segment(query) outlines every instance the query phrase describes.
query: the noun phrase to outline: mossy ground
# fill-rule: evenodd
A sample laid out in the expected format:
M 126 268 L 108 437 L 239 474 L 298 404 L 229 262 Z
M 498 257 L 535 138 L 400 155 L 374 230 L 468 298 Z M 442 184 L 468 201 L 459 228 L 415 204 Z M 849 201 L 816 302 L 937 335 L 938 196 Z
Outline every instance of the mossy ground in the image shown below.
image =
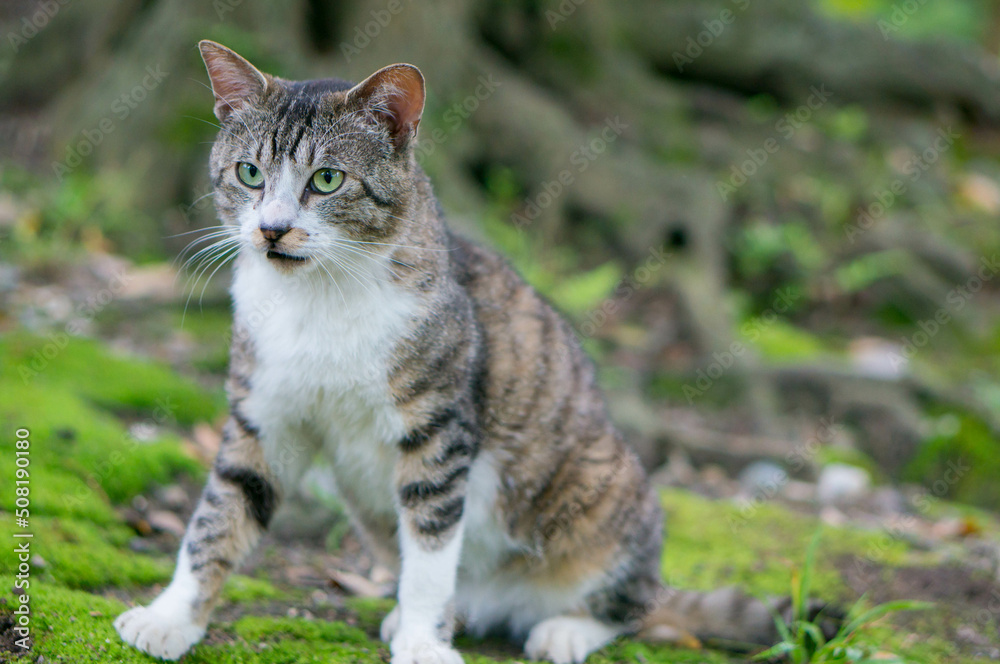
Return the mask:
M 207 391 L 163 366 L 115 355 L 96 342 L 70 338 L 60 347 L 50 339 L 19 335 L 0 338 L 0 418 L 9 441 L 15 429 L 26 427 L 31 431 L 31 551 L 46 563 L 32 570 L 30 589 L 34 643 L 32 662 L 41 654 L 47 662 L 119 662 L 125 664 L 155 661 L 122 644 L 111 624 L 129 601 L 147 601 L 169 578 L 172 562 L 168 555 L 135 553 L 128 545 L 135 536 L 116 509 L 161 483 L 201 480 L 205 468 L 183 441 L 184 432 L 195 423 L 215 420 L 225 407 L 220 393 Z M 391 607 L 392 601 L 350 598 L 326 611 L 310 607 L 307 590 L 289 587 L 279 579 L 237 575 L 227 585 L 218 621 L 185 661 L 195 663 L 385 662 L 389 653 L 375 638 L 380 620 Z M 750 509 L 702 498 L 681 490 L 667 490 L 662 495 L 668 518 L 668 536 L 663 565 L 664 579 L 681 586 L 703 588 L 735 583 L 761 595 L 787 593 L 792 567 L 801 560 L 818 523 L 812 516 L 795 514 L 774 503 Z M 888 570 L 898 566 L 933 568 L 940 560 L 882 532 L 827 528 L 817 567 L 815 590 L 822 598 L 842 603 L 856 600 L 857 592 L 842 572 L 845 559 L 860 559 Z M 926 616 L 876 627 L 869 639 L 916 662 L 972 662 L 947 640 L 941 616 Z M 720 652 L 692 652 L 622 640 L 591 658 L 592 663 L 739 662 Z M 460 636 L 458 643 L 470 663 L 519 660 L 518 651 L 505 643 L 477 642 Z M 12 545 L 0 547 L 0 611 L 15 605 Z M 0 499 L 0 539 L 13 542 L 13 492 L 4 490 Z M 0 477 L 13 477 L 13 455 L 0 456 Z M 292 608 L 311 608 L 317 617 L 287 617 Z M 140 443 L 134 436 L 136 424 L 153 425 Z

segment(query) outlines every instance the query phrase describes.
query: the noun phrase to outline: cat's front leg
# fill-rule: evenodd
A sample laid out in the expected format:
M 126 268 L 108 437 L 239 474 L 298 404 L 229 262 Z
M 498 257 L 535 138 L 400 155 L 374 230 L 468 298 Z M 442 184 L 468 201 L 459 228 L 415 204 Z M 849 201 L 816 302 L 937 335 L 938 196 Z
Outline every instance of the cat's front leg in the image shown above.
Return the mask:
M 392 664 L 462 664 L 462 658 L 451 646 L 456 578 L 463 538 L 466 485 L 475 451 L 471 425 L 463 422 L 459 409 L 446 409 L 410 433 L 401 445 L 402 453 L 397 472 L 399 526 L 398 530 L 401 558 L 401 568 L 398 598 L 398 622 L 391 637 Z
M 153 656 L 170 660 L 178 659 L 204 636 L 210 613 L 229 574 L 258 541 L 276 508 L 278 492 L 272 473 L 261 454 L 256 428 L 234 410 L 234 415 L 226 425 L 223 442 L 208 481 L 182 541 L 175 573 L 170 584 L 149 606 L 133 608 L 119 616 L 113 625 L 126 642 Z

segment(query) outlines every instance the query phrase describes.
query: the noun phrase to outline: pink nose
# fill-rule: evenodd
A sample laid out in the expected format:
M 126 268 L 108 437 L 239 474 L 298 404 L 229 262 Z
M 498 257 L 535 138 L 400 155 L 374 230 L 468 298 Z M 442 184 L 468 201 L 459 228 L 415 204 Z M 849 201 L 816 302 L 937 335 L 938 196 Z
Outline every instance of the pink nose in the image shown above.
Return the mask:
M 291 229 L 287 226 L 264 226 L 263 224 L 260 228 L 262 234 L 264 238 L 272 242 L 276 242 L 287 233 Z

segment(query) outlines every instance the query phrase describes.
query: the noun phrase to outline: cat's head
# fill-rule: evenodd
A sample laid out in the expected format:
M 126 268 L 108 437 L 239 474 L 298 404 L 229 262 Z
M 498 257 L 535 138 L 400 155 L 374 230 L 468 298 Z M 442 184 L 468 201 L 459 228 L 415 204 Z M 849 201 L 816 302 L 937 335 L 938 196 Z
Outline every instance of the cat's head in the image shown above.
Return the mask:
M 377 255 L 396 238 L 416 199 L 417 170 L 412 149 L 425 98 L 423 77 L 416 67 L 402 63 L 381 69 L 357 85 L 336 79 L 291 82 L 261 72 L 235 52 L 212 41 L 202 41 L 199 46 L 210 77 L 221 128 L 211 153 L 211 174 L 215 190 L 215 203 L 223 222 L 238 229 L 240 251 L 285 273 L 339 257 Z

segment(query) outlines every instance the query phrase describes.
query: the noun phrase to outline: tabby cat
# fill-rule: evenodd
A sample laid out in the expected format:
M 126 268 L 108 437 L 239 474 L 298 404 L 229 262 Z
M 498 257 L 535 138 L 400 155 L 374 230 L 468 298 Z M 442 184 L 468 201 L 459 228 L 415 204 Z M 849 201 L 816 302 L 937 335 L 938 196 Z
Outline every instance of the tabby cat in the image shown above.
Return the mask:
M 523 641 L 527 657 L 560 663 L 583 662 L 589 653 L 625 633 L 690 644 L 708 636 L 764 644 L 775 636 L 770 606 L 729 588 L 705 594 L 665 588 L 659 575 L 663 516 L 637 459 L 610 421 L 593 370 L 569 325 L 497 255 L 455 235 L 447 229 L 428 180 L 414 159 L 414 141 L 426 94 L 420 70 L 402 63 L 381 69 L 356 86 L 338 79 L 292 82 L 262 73 L 235 52 L 206 40 L 199 47 L 209 73 L 221 128 L 210 157 L 215 200 L 222 222 L 220 247 L 238 250 L 233 283 L 234 325 L 228 393 L 231 410 L 218 456 L 182 543 L 173 582 L 149 606 L 130 609 L 114 622 L 123 640 L 160 659 L 177 659 L 202 638 L 224 581 L 264 533 L 281 496 L 290 493 L 318 453 L 328 459 L 357 530 L 375 555 L 398 572 L 398 605 L 382 622 L 381 637 L 390 644 L 392 664 L 458 664 L 463 660 L 450 644 L 456 625 L 476 635 L 499 630 Z

